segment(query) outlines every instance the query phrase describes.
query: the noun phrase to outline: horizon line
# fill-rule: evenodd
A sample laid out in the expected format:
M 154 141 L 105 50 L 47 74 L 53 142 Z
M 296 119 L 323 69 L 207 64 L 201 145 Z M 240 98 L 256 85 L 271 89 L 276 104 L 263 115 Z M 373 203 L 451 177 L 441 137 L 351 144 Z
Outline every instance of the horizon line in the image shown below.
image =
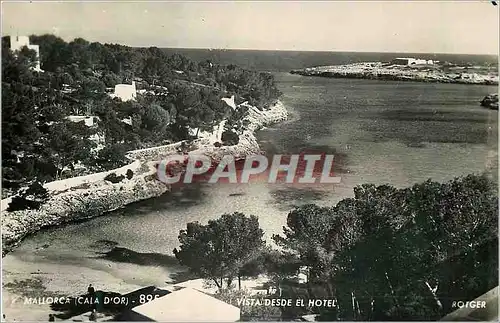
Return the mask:
M 196 47 L 159 47 L 157 48 L 170 49 L 185 49 L 208 50 L 214 50 L 218 51 L 231 50 L 263 51 L 273 51 L 296 52 L 324 52 L 347 53 L 376 53 L 399 54 L 423 54 L 446 55 L 471 55 L 494 56 L 499 56 L 500 53 L 467 53 L 445 52 L 422 52 L 400 51 L 370 51 L 348 50 L 320 50 L 298 49 L 265 49 L 243 48 L 218 48 Z M 148 48 L 144 46 L 129 46 L 131 47 Z M 156 46 L 148 46 L 151 47 L 158 47 Z
M 422 54 L 445 55 L 465 55 L 488 56 L 494 56 L 499 57 L 500 53 L 486 53 L 442 52 L 401 51 L 377 51 L 369 50 L 365 51 L 355 50 L 340 50 L 336 49 L 332 50 L 322 49 L 323 50 L 305 49 L 266 49 L 244 48 L 200 47 L 193 46 L 181 47 L 162 46 L 154 45 L 137 45 L 137 46 L 116 42 L 91 41 L 82 37 L 75 37 L 71 40 L 67 41 L 62 37 L 55 34 L 49 33 L 35 34 L 33 33 L 28 35 L 29 37 L 34 36 L 52 35 L 62 39 L 68 43 L 79 38 L 86 40 L 90 43 L 98 42 L 96 43 L 126 46 L 134 48 L 149 48 L 154 47 L 166 49 L 177 49 L 200 50 L 212 50 L 219 51 L 230 50 L 237 51 L 235 50 L 247 51 L 271 51 L 294 52 L 320 52 L 324 53 L 328 52 L 339 53 L 375 53 L 398 54 Z M 3 35 L 1 37 L 14 36 L 10 34 Z

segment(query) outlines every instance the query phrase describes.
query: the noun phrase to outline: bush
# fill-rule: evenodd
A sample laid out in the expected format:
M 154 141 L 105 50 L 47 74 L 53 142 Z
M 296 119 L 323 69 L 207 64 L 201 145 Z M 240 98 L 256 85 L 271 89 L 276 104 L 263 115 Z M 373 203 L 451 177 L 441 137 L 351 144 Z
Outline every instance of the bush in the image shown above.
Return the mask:
M 39 209 L 41 205 L 47 201 L 49 197 L 48 191 L 43 186 L 40 182 L 34 182 L 24 191 L 20 192 L 18 196 L 13 197 L 12 200 L 7 209 L 8 212 L 30 209 Z
M 222 133 L 221 139 L 223 142 L 223 144 L 228 146 L 237 145 L 239 142 L 239 137 L 235 132 L 230 130 L 227 130 Z
M 35 198 L 44 199 L 44 200 L 48 198 L 48 191 L 43 186 L 40 182 L 34 182 L 34 183 L 30 185 L 26 191 L 26 196 L 34 196 Z
M 128 180 L 132 179 L 132 178 L 134 174 L 134 172 L 132 170 L 128 169 L 126 173 L 126 176 Z
M 99 151 L 97 158 L 95 160 L 95 165 L 105 170 L 110 170 L 118 168 L 123 166 L 127 164 L 127 160 L 126 156 L 127 148 L 124 144 L 115 144 L 114 145 L 108 146 Z
M 110 182 L 114 184 L 120 182 L 126 177 L 122 175 L 118 176 L 114 173 L 110 173 L 112 174 L 109 174 L 103 179 Z
M 298 260 L 308 267 L 308 282 L 321 283 L 324 287 L 323 294 L 336 299 L 339 311 L 323 312 L 321 320 L 375 320 L 380 321 L 417 319 L 422 321 L 437 320 L 453 310 L 453 299 L 474 299 L 498 285 L 498 193 L 496 183 L 486 175 L 469 175 L 444 183 L 434 182 L 430 180 L 401 189 L 388 185 L 363 184 L 354 188 L 354 198 L 343 199 L 334 207 L 321 207 L 313 204 L 300 206 L 289 213 L 283 236 L 273 236 L 274 242 L 289 254 L 298 255 Z M 350 311 L 354 296 L 358 302 L 358 311 Z
M 218 148 L 222 147 L 222 144 L 220 142 L 216 142 L 215 141 L 214 146 Z

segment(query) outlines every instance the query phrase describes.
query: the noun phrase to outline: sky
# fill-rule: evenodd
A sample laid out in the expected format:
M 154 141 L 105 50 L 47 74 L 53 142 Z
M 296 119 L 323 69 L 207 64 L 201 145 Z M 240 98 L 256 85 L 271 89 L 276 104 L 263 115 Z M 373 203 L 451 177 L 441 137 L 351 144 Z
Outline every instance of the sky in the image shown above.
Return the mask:
M 434 53 L 490 54 L 499 55 L 499 5 L 495 6 L 489 1 L 476 0 L 472 1 L 328 1 L 324 2 L 260 1 L 224 2 L 220 1 L 144 2 L 2 2 L 2 35 L 54 34 L 68 41 L 78 37 L 91 41 L 148 47 L 213 48 L 285 50 Z

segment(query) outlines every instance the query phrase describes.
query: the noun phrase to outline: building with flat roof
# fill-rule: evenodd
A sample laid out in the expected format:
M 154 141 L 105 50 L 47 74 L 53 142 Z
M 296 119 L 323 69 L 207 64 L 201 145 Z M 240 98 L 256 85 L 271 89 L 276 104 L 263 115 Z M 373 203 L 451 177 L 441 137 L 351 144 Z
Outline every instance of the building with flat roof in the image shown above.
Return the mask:
M 136 85 L 135 81 L 132 81 L 132 84 L 119 84 L 115 85 L 114 92 L 111 96 L 111 97 L 116 98 L 114 97 L 119 98 L 123 101 L 135 100 L 137 94 Z
M 91 116 L 75 115 L 71 115 L 66 117 L 69 121 L 77 123 L 82 121 L 84 122 L 86 126 L 91 127 L 95 126 L 96 124 L 100 119 L 99 117 L 95 116 Z

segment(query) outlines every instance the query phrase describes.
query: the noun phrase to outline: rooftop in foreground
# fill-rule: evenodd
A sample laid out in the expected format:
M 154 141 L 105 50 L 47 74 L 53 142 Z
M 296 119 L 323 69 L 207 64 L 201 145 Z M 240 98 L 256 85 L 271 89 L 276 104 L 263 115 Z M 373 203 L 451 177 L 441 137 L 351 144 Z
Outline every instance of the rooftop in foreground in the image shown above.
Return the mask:
M 217 299 L 202 292 L 189 288 L 184 288 L 153 300 L 132 309 L 130 315 L 130 319 L 136 321 L 157 321 L 164 322 L 168 321 L 177 322 L 234 322 L 240 320 L 240 309 Z
M 440 320 L 443 321 L 494 321 L 498 322 L 498 297 L 499 287 L 497 286 L 486 293 L 480 296 L 470 303 L 479 304 L 483 303 L 485 307 L 474 308 L 471 306 L 464 306 L 447 315 Z M 464 303 L 468 303 L 465 300 Z

